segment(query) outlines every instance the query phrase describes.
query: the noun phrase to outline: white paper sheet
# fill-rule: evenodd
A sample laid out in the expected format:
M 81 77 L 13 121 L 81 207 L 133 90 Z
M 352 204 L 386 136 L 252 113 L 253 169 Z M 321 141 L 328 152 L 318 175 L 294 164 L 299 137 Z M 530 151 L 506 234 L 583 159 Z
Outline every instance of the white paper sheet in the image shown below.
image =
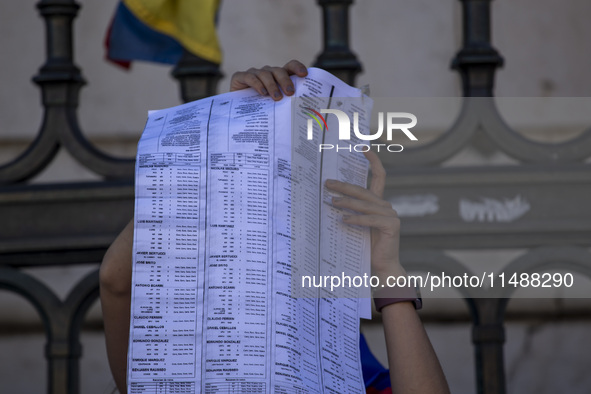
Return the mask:
M 293 256 L 311 250 L 307 256 L 319 276 L 333 271 L 325 267 L 335 261 L 342 262 L 352 272 L 367 272 L 369 267 L 369 230 L 344 225 L 340 220 L 341 213 L 330 205 L 331 194 L 323 187 L 325 179 L 331 178 L 365 185 L 368 166 L 361 155 L 304 153 L 297 145 L 316 142 L 304 140 L 306 131 L 298 127 L 292 138 L 292 102 L 288 97 L 277 103 L 249 89 L 220 95 L 168 109 L 151 112 L 138 147 L 136 171 L 136 199 L 130 339 L 128 357 L 128 393 L 227 393 L 231 392 L 320 393 L 364 392 L 359 355 L 359 318 L 371 314 L 369 294 L 351 290 L 349 298 L 293 298 L 291 276 Z M 324 106 L 330 97 L 359 97 L 361 93 L 322 70 L 310 69 L 308 78 L 294 78 L 297 94 Z M 330 296 L 325 290 L 309 289 L 312 296 Z M 298 204 L 305 207 L 306 212 L 292 212 Z M 315 230 L 297 231 L 298 224 Z M 337 134 L 325 133 L 325 138 L 337 138 Z

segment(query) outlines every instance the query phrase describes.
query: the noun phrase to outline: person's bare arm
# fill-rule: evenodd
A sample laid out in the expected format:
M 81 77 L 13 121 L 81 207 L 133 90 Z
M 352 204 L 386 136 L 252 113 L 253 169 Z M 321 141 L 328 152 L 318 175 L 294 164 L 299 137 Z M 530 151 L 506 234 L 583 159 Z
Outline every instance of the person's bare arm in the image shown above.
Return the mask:
M 449 390 L 445 377 L 428 337 L 411 301 L 394 303 L 386 306 L 382 309 L 382 314 L 393 394 L 413 393 L 448 394 Z M 369 189 L 337 181 L 327 181 L 327 187 L 343 194 L 343 197 L 333 199 L 333 206 L 350 209 L 356 213 L 343 215 L 343 221 L 349 224 L 371 227 L 371 254 L 372 274 L 380 277 L 381 283 L 385 283 L 385 278 L 392 276 L 407 275 L 399 260 L 399 243 L 400 221 L 390 203 L 382 198 L 385 185 L 386 173 L 377 155 L 367 151 L 366 156 L 371 164 L 372 180 Z
M 386 342 L 393 393 L 413 393 L 446 394 L 450 392 L 444 375 L 439 362 L 413 304 L 409 302 L 401 302 L 388 305 L 382 309 L 382 319 L 386 336 Z
M 100 294 L 104 325 L 107 354 L 110 367 L 116 385 L 120 393 L 124 394 L 127 392 L 126 387 L 127 357 L 130 315 L 132 262 L 133 232 L 133 221 L 130 221 L 110 247 L 104 257 L 100 270 Z

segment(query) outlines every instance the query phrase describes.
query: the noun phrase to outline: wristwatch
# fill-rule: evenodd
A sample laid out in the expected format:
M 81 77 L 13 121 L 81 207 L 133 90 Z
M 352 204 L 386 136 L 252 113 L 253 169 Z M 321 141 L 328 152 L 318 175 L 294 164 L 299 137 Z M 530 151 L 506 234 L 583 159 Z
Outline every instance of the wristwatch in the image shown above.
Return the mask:
M 377 290 L 373 293 L 374 303 L 377 310 L 381 312 L 384 307 L 391 304 L 399 302 L 412 302 L 416 310 L 422 309 L 422 299 L 420 293 L 420 289 L 417 287 L 385 287 Z

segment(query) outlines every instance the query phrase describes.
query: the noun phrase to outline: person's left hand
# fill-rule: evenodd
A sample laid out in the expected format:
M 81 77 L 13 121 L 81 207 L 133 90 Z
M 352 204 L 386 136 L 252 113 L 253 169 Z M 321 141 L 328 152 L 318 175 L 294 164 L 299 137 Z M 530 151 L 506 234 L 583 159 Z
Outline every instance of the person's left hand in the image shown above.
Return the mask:
M 300 77 L 304 77 L 308 74 L 307 69 L 304 64 L 296 60 L 292 60 L 281 67 L 277 67 L 265 66 L 261 68 L 251 68 L 246 71 L 237 72 L 232 75 L 230 86 L 230 91 L 235 91 L 251 87 L 257 91 L 260 95 L 269 95 L 273 100 L 278 101 L 283 98 L 282 90 L 285 95 L 290 96 L 294 94 L 294 86 L 290 78 L 291 75 L 296 75 Z
M 347 213 L 343 215 L 343 222 L 353 225 L 371 227 L 371 255 L 372 275 L 377 275 L 381 280 L 390 275 L 394 276 L 405 275 L 405 271 L 399 261 L 399 243 L 400 221 L 396 212 L 388 201 L 383 200 L 386 176 L 385 170 L 376 153 L 370 151 L 364 154 L 369 161 L 372 177 L 369 189 L 335 180 L 327 180 L 326 185 L 330 190 L 342 193 L 343 197 L 333 198 L 333 205 L 336 207 L 349 209 L 357 213 L 355 214 Z

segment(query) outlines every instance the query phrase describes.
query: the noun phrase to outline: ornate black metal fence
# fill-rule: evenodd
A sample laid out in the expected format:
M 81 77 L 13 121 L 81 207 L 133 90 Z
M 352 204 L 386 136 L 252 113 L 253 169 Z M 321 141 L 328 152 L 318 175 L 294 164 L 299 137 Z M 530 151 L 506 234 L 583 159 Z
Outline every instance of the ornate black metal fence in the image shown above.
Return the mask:
M 475 101 L 466 101 L 462 114 L 479 114 L 459 118 L 455 126 L 436 140 L 401 158 L 383 157 L 393 180 L 388 186 L 389 195 L 420 193 L 427 190 L 438 198 L 441 206 L 452 206 L 472 190 L 487 190 L 502 195 L 527 194 L 536 209 L 518 226 L 501 223 L 467 223 L 458 219 L 457 213 L 442 211 L 426 218 L 405 220 L 402 239 L 405 250 L 402 258 L 410 268 L 439 270 L 443 261 L 460 264 L 442 253 L 444 249 L 483 248 L 529 248 L 529 252 L 510 264 L 506 271 L 532 271 L 560 262 L 574 271 L 590 276 L 591 257 L 586 248 L 591 246 L 591 211 L 582 209 L 577 217 L 572 216 L 572 206 L 587 206 L 591 198 L 591 169 L 584 161 L 591 156 L 591 130 L 571 141 L 553 145 L 536 143 L 524 138 L 504 123 L 492 100 L 495 71 L 504 61 L 490 41 L 490 0 L 461 0 L 463 16 L 463 46 L 451 64 L 461 75 L 464 97 L 483 97 Z M 61 300 L 45 285 L 22 271 L 23 267 L 99 263 L 107 247 L 133 214 L 133 161 L 113 158 L 96 149 L 83 135 L 77 121 L 78 93 L 84 82 L 80 69 L 74 65 L 72 24 L 80 7 L 72 0 L 42 0 L 36 5 L 45 22 L 47 58 L 34 80 L 40 87 L 44 112 L 42 125 L 35 139 L 22 155 L 0 167 L 0 287 L 19 293 L 33 304 L 41 315 L 47 338 L 48 393 L 79 393 L 80 326 L 87 309 L 98 296 L 98 272 L 93 272 L 78 283 L 65 300 Z M 467 298 L 473 320 L 473 339 L 476 357 L 477 392 L 489 394 L 505 392 L 503 353 L 504 331 L 503 321 L 508 298 L 489 299 Z M 323 12 L 323 50 L 315 64 L 334 73 L 352 84 L 362 66 L 349 47 L 348 10 L 353 0 L 317 0 Z M 477 130 L 484 132 L 503 152 L 525 164 L 508 167 L 444 168 L 437 165 L 464 147 Z M 214 94 L 221 74 L 217 66 L 187 55 L 172 72 L 179 81 L 183 100 L 188 101 Z M 26 181 L 49 165 L 59 148 L 64 148 L 85 167 L 104 177 L 101 182 L 35 185 Z

